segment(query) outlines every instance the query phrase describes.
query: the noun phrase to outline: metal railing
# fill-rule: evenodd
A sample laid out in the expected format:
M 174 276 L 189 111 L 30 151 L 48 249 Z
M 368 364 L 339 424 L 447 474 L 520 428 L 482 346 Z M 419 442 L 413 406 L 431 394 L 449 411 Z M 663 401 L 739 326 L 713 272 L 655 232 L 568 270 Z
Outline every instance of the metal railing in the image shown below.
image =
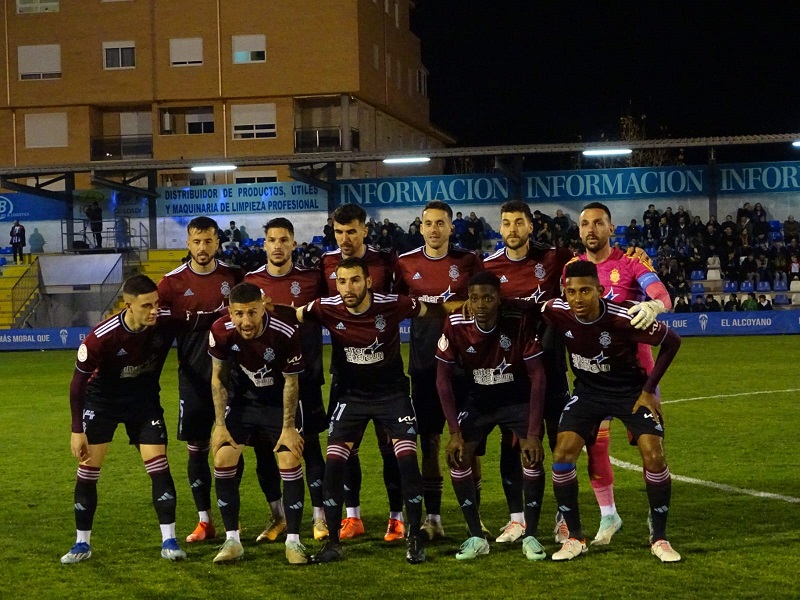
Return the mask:
M 317 128 L 301 128 L 295 129 L 295 151 L 299 153 L 322 152 L 335 152 L 343 150 L 343 139 L 341 127 L 321 127 Z M 350 132 L 351 150 L 356 151 L 360 150 L 360 137 L 358 129 L 351 128 Z
M 11 293 L 13 319 L 15 326 L 24 321 L 29 316 L 29 312 L 33 310 L 33 306 L 27 303 L 38 291 L 40 284 L 40 279 L 39 275 L 40 271 L 39 259 L 37 256 L 12 288 Z M 27 305 L 28 310 L 25 310 Z
M 153 135 L 126 135 L 124 136 L 104 136 L 91 138 L 91 161 L 120 160 L 136 158 L 153 158 Z
M 99 304 L 102 308 L 102 314 L 107 314 L 115 302 L 120 292 L 123 281 L 123 257 L 121 254 L 118 259 L 103 281 L 100 285 L 99 300 Z

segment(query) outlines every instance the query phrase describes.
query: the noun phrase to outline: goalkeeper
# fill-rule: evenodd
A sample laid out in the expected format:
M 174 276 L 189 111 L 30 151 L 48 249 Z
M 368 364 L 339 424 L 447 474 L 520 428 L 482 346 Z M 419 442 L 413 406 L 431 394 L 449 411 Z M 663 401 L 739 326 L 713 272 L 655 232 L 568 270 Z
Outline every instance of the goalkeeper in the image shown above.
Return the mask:
M 593 202 L 584 206 L 579 219 L 580 236 L 586 252 L 572 260 L 588 260 L 596 265 L 600 283 L 604 288 L 604 298 L 618 302 L 629 300 L 641 301 L 628 312 L 634 316 L 630 323 L 638 329 L 645 329 L 654 322 L 658 314 L 668 311 L 672 306 L 670 297 L 665 287 L 656 274 L 648 256 L 640 250 L 630 257 L 622 251 L 611 247 L 610 239 L 614 231 L 610 210 L 603 203 Z M 613 485 L 614 477 L 608 453 L 610 418 L 601 425 L 595 444 L 587 447 L 590 481 L 601 511 L 601 523 L 597 534 L 591 543 L 597 545 L 609 544 L 612 536 L 622 527 L 622 521 L 617 512 L 614 500 Z M 649 375 L 655 364 L 650 346 L 640 344 L 638 350 L 639 363 Z M 556 530 L 556 541 L 561 542 L 566 528 L 562 526 Z

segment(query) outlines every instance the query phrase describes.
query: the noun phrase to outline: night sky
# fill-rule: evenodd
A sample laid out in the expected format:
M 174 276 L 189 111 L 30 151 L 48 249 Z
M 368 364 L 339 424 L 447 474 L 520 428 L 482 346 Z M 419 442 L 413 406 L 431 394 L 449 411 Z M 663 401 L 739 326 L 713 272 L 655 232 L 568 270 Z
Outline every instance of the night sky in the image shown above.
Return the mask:
M 723 2 L 708 0 L 660 2 L 641 0 L 634 2 L 532 1 L 418 0 L 412 15 L 412 28 L 422 40 L 423 61 L 430 72 L 429 91 L 433 124 L 453 135 L 461 146 L 552 143 L 618 137 L 618 118 L 627 111 L 646 116 L 647 137 L 689 137 L 800 132 L 800 100 L 797 96 L 800 78 L 800 2 Z

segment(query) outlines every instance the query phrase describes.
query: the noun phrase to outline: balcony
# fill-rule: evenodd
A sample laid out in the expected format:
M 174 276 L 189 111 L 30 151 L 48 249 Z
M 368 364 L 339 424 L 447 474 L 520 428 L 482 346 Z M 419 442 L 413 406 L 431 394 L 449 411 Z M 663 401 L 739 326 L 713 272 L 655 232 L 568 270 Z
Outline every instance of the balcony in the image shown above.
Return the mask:
M 153 135 L 127 135 L 125 136 L 113 136 L 91 137 L 91 161 L 117 160 L 136 159 L 153 158 Z
M 301 128 L 295 129 L 295 153 L 301 153 L 337 152 L 343 150 L 343 139 L 341 127 L 321 127 L 319 128 Z M 358 129 L 350 128 L 351 149 L 354 151 L 360 150 L 360 138 Z

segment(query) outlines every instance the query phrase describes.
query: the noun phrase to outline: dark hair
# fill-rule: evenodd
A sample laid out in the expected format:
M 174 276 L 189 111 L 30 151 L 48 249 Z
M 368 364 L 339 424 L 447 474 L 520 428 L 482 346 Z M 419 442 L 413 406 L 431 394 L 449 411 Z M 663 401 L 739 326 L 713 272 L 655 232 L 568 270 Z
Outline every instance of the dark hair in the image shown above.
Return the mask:
M 187 233 L 191 234 L 191 230 L 204 231 L 211 229 L 213 229 L 215 233 L 218 233 L 219 227 L 215 220 L 205 216 L 199 216 L 201 217 L 196 217 L 189 222 L 187 226 Z
M 565 271 L 565 278 L 576 277 L 588 277 L 599 280 L 596 265 L 589 261 L 577 260 L 567 264 Z
M 604 211 L 611 220 L 611 212 L 607 206 L 599 202 L 591 202 L 583 207 L 582 210 L 583 211 L 591 209 L 599 209 Z
M 366 211 L 360 206 L 356 204 L 348 203 L 338 206 L 331 215 L 334 221 L 340 224 L 346 224 L 356 220 L 362 224 L 366 223 Z
M 499 291 L 501 283 L 497 275 L 491 271 L 485 270 L 481 270 L 476 273 L 469 279 L 468 286 L 469 287 L 480 285 L 487 285 L 492 287 Z
M 339 269 L 343 268 L 347 269 L 356 268 L 361 268 L 363 274 L 365 278 L 369 276 L 369 269 L 367 264 L 365 260 L 361 257 L 350 256 L 346 258 L 339 263 L 336 268 L 337 276 Z
M 528 204 L 520 200 L 512 200 L 504 203 L 500 209 L 501 214 L 508 212 L 520 212 L 525 215 L 529 222 L 533 223 L 533 216 Z
M 156 283 L 146 275 L 142 274 L 137 274 L 126 279 L 122 287 L 122 293 L 125 295 L 138 296 L 151 293 L 158 290 Z
M 247 304 L 261 299 L 261 291 L 259 287 L 251 283 L 243 282 L 236 285 L 231 289 L 229 297 L 229 304 Z
M 430 209 L 435 210 L 441 210 L 447 213 L 449 218 L 452 220 L 453 216 L 453 212 L 451 207 L 447 203 L 438 200 L 434 200 L 427 203 L 424 208 L 422 212 L 424 212 Z
M 269 229 L 274 228 L 282 228 L 288 230 L 294 237 L 294 229 L 293 225 L 290 220 L 284 217 L 278 217 L 272 219 L 263 226 L 265 235 L 266 235 Z

